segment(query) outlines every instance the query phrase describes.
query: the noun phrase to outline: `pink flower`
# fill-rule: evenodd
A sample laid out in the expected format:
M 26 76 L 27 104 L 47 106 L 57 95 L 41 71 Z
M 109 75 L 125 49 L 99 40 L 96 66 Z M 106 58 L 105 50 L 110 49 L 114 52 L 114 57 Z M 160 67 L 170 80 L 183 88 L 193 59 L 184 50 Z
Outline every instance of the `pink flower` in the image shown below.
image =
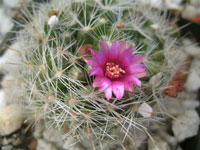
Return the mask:
M 133 84 L 137 84 L 140 88 L 141 84 L 141 80 L 137 79 L 145 76 L 148 74 L 145 71 L 145 66 L 141 63 L 144 59 L 144 55 L 133 55 L 133 46 L 126 48 L 126 42 L 123 42 L 119 43 L 116 39 L 112 44 L 110 48 L 104 41 L 100 41 L 100 51 L 98 52 L 94 50 L 91 49 L 92 58 L 84 58 L 85 62 L 91 66 L 92 70 L 90 72 L 91 77 L 92 75 L 96 76 L 94 81 L 93 83 L 93 87 L 99 87 L 99 91 L 105 91 L 105 94 L 108 101 L 112 96 L 112 92 L 119 100 L 123 97 L 125 89 L 127 91 L 133 91 Z

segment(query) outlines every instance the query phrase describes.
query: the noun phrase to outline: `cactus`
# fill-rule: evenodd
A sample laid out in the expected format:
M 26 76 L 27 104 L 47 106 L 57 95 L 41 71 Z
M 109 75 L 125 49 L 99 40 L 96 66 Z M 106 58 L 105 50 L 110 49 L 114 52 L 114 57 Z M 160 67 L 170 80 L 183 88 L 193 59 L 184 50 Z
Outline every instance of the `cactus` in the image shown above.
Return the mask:
M 37 2 L 32 6 L 31 13 L 25 8 L 22 20 L 27 23 L 19 33 L 16 40 L 21 46 L 20 50 L 21 60 L 19 71 L 19 82 L 23 91 L 23 97 L 26 108 L 26 115 L 34 118 L 36 122 L 42 119 L 49 125 L 59 128 L 65 131 L 65 136 L 68 137 L 72 136 L 79 141 L 89 138 L 92 142 L 92 147 L 101 147 L 100 143 L 104 140 L 120 140 L 123 144 L 127 139 L 133 141 L 135 129 L 143 131 L 149 135 L 147 123 L 150 121 L 159 121 L 166 112 L 162 103 L 164 96 L 161 92 L 168 86 L 166 85 L 180 64 L 175 61 L 179 54 L 177 41 L 178 33 L 174 26 L 169 23 L 166 11 L 162 12 L 147 6 L 139 0 L 128 0 L 124 1 L 116 0 L 53 0 L 38 7 Z M 85 60 L 92 57 L 90 53 L 100 51 L 100 41 L 104 41 L 104 45 L 111 46 L 114 41 L 121 43 L 126 42 L 126 48 L 133 46 L 134 51 L 129 54 L 135 56 L 139 55 L 144 56 L 144 60 L 141 62 L 143 67 L 145 66 L 146 76 L 140 77 L 141 87 L 135 86 L 132 92 L 126 91 L 120 96 L 116 96 L 119 91 L 112 93 L 108 99 L 103 92 L 92 86 L 98 73 L 90 75 L 91 66 Z M 120 130 L 124 138 L 120 138 L 116 130 Z M 155 111 L 151 109 L 155 106 L 159 106 L 159 110 Z M 128 54 L 124 60 L 129 58 Z

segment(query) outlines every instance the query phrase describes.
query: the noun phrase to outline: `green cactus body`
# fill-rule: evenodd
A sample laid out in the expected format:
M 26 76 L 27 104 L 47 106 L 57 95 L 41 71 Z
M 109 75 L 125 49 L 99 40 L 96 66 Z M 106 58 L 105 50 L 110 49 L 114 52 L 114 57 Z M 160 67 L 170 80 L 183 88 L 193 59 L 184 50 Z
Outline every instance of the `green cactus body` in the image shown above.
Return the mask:
M 144 102 L 152 106 L 160 104 L 163 98 L 162 91 L 167 85 L 168 81 L 179 64 L 172 64 L 176 56 L 176 33 L 165 17 L 165 13 L 161 16 L 159 11 L 148 7 L 141 4 L 139 0 L 129 0 L 125 1 L 117 0 L 81 0 L 77 1 L 69 0 L 54 0 L 51 2 L 40 6 L 38 10 L 33 7 L 33 14 L 25 13 L 25 17 L 29 22 L 18 36 L 17 41 L 23 45 L 22 58 L 22 66 L 20 70 L 21 77 L 19 81 L 24 83 L 25 87 L 25 102 L 29 111 L 32 116 L 36 116 L 36 120 L 44 119 L 52 125 L 61 128 L 66 128 L 71 129 L 66 131 L 66 136 L 72 136 L 80 140 L 83 134 L 93 138 L 96 143 L 105 139 L 119 139 L 113 131 L 118 128 L 124 133 L 124 138 L 134 139 L 133 132 L 135 128 L 146 132 L 147 128 L 142 124 L 147 121 L 157 121 L 161 118 L 155 115 L 146 118 L 137 111 L 139 106 Z M 144 63 L 148 76 L 141 78 L 142 87 L 134 87 L 134 92 L 126 92 L 120 101 L 114 96 L 107 102 L 104 93 L 92 87 L 94 77 L 89 75 L 88 70 L 91 68 L 85 63 L 83 59 L 87 54 L 81 48 L 85 45 L 91 45 L 95 50 L 99 50 L 99 41 L 102 40 L 110 44 L 115 40 L 122 42 L 126 41 L 128 45 L 133 45 L 135 50 L 134 53 L 145 55 Z M 151 77 L 159 73 L 160 71 L 163 75 L 159 80 L 158 86 L 151 85 L 149 81 Z M 49 25 L 48 21 L 54 15 L 59 21 L 54 25 Z M 157 23 L 157 28 L 151 27 Z

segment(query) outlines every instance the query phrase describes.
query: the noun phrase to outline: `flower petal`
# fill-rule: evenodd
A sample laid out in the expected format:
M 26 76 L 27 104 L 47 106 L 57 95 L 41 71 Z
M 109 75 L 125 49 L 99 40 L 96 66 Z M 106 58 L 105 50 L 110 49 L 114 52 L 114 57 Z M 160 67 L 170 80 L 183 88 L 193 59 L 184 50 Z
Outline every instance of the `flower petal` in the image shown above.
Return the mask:
M 106 56 L 107 56 L 110 48 L 109 47 L 107 43 L 101 40 L 100 41 L 100 52 L 101 52 Z
M 133 51 L 133 46 L 131 46 L 131 47 L 125 50 L 120 54 L 119 58 L 119 62 L 121 66 L 121 67 L 125 67 L 130 65 L 132 63 L 131 60 L 132 59 L 126 59 L 128 58 L 132 55 Z
M 142 64 L 133 64 L 131 65 L 126 68 L 126 72 L 129 73 L 138 73 L 145 72 L 145 68 L 146 69 L 144 65 Z
M 143 72 L 139 73 L 134 73 L 133 75 L 137 78 L 141 78 L 147 76 L 147 73 L 146 72 Z
M 101 67 L 94 67 L 90 72 L 90 76 L 95 75 L 99 76 L 103 76 L 103 71 Z
M 102 79 L 102 77 L 98 77 L 98 75 L 94 80 L 92 86 L 95 87 L 99 87 Z
M 123 80 L 124 82 L 128 82 L 138 85 L 140 88 L 141 86 L 141 81 L 133 75 L 129 75 L 125 76 Z
M 135 56 L 136 55 L 131 55 L 127 57 L 128 60 L 131 65 L 133 61 L 134 61 L 135 57 Z
M 127 91 L 133 92 L 133 87 L 132 83 L 128 82 L 124 82 L 124 89 Z
M 97 64 L 94 60 L 93 58 L 83 58 L 86 63 L 92 66 L 97 66 Z
M 111 48 L 109 52 L 109 58 L 112 60 L 117 59 L 119 54 L 119 43 L 116 39 L 112 44 Z
M 132 63 L 135 64 L 141 63 L 144 59 L 145 57 L 145 55 L 134 55 L 134 58 Z
M 111 82 L 108 78 L 104 77 L 105 78 L 102 78 L 100 85 L 99 91 L 103 91 L 108 88 L 111 84 Z
M 105 89 L 105 94 L 108 101 L 109 101 L 109 100 L 112 96 L 112 86 L 109 86 L 109 87 Z
M 114 94 L 119 100 L 123 97 L 124 93 L 124 83 L 119 81 L 116 81 L 112 83 L 112 90 Z
M 121 52 L 126 49 L 126 42 L 124 40 L 122 43 L 121 41 L 119 48 L 120 52 Z
M 104 65 L 106 61 L 106 57 L 101 53 L 93 50 L 91 50 L 91 53 L 94 59 L 94 61 L 95 61 L 101 66 L 103 66 Z
M 119 55 L 123 58 L 125 57 L 123 56 L 128 56 L 132 54 L 133 52 L 133 46 L 130 46 L 130 47 L 122 51 L 123 52 Z

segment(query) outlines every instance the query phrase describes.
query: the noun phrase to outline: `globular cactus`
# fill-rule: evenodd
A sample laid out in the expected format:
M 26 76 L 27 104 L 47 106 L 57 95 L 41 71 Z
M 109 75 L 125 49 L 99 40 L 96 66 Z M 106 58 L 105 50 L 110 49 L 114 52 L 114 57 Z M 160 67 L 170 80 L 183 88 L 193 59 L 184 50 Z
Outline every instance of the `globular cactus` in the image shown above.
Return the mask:
M 146 5 L 138 0 L 128 0 L 124 1 L 118 0 L 51 0 L 53 1 L 40 5 L 34 4 L 31 12 L 25 9 L 24 14 L 21 18 L 27 23 L 22 31 L 20 31 L 16 40 L 21 46 L 20 51 L 21 59 L 19 73 L 20 75 L 19 82 L 23 90 L 23 97 L 26 108 L 26 115 L 33 117 L 37 121 L 43 119 L 52 126 L 60 128 L 66 132 L 65 136 L 73 136 L 75 139 L 82 140 L 86 137 L 92 138 L 93 143 L 93 147 L 105 139 L 109 139 L 113 140 L 120 139 L 122 144 L 127 139 L 134 139 L 134 129 L 145 131 L 148 135 L 148 129 L 145 124 L 151 121 L 159 121 L 165 112 L 164 106 L 162 105 L 163 95 L 163 91 L 167 86 L 172 74 L 175 72 L 179 65 L 175 60 L 179 53 L 177 49 L 178 45 L 176 39 L 178 35 L 174 27 L 168 22 L 166 12 L 161 12 Z M 123 135 L 122 139 L 114 132 L 118 128 Z M 151 108 L 157 104 L 160 109 L 156 112 Z

